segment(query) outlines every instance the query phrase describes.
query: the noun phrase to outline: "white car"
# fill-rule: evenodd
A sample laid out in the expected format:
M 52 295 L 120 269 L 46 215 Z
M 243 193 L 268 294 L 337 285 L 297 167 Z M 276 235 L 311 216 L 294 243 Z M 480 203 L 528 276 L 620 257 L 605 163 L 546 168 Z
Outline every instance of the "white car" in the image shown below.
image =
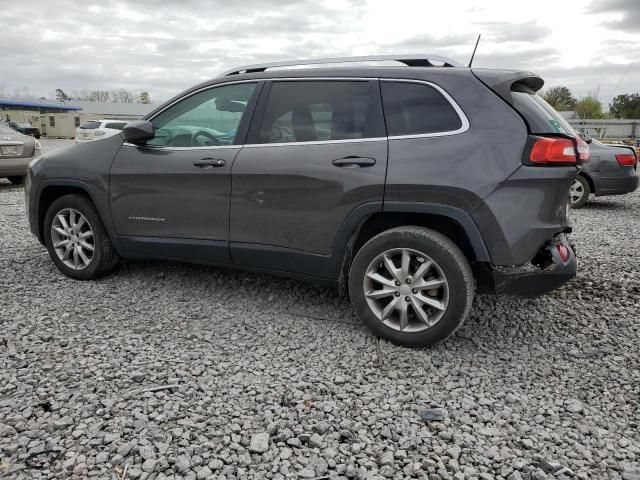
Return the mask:
M 102 120 L 90 120 L 80 125 L 76 130 L 75 142 L 80 143 L 104 138 L 118 134 L 128 122 L 120 120 L 110 120 L 104 119 Z

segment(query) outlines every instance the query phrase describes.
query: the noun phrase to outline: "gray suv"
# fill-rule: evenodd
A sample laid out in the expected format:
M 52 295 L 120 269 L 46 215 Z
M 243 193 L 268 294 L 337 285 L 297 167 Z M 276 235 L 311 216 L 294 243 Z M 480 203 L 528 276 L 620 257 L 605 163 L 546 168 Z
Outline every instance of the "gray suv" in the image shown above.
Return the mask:
M 466 68 L 447 58 L 430 55 L 403 55 L 302 61 L 240 67 L 183 92 L 115 136 L 46 154 L 31 163 L 25 191 L 30 229 L 46 248 L 59 270 L 74 279 L 93 279 L 111 270 L 120 259 L 160 258 L 203 263 L 280 274 L 333 286 L 350 295 L 356 313 L 376 335 L 406 346 L 429 346 L 450 336 L 468 316 L 475 293 L 539 295 L 558 287 L 576 275 L 576 255 L 567 235 L 571 230 L 567 217 L 568 193 L 580 163 L 588 158 L 588 145 L 536 93 L 543 85 L 542 79 L 531 72 Z M 369 65 L 286 68 L 317 63 L 364 62 Z M 401 66 L 371 66 L 372 62 L 393 60 Z

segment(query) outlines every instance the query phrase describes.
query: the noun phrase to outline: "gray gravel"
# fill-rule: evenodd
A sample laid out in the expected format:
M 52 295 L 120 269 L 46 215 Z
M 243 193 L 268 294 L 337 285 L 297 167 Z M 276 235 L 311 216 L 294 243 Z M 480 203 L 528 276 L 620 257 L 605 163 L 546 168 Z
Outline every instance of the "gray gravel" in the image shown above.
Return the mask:
M 0 478 L 196 479 L 223 478 L 301 478 L 542 479 L 547 478 L 640 479 L 640 361 L 638 356 L 640 304 L 640 194 L 597 200 L 573 214 L 580 256 L 580 273 L 574 282 L 546 297 L 532 300 L 479 297 L 468 322 L 447 342 L 430 350 L 410 350 L 377 341 L 355 317 L 347 301 L 328 289 L 276 277 L 177 263 L 149 262 L 123 264 L 115 274 L 96 282 L 74 282 L 57 273 L 46 252 L 27 231 L 22 190 L 0 180 Z

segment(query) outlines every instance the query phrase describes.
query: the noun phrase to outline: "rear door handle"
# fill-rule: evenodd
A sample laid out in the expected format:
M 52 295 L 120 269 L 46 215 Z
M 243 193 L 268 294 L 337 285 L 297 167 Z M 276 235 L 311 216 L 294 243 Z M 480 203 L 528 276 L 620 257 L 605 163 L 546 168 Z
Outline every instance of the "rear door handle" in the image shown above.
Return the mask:
M 367 167 L 375 165 L 376 161 L 374 158 L 353 156 L 349 156 L 342 158 L 333 160 L 332 163 L 335 166 L 345 168 L 352 168 Z
M 224 166 L 226 165 L 226 161 L 222 159 L 205 158 L 194 162 L 193 165 L 201 168 L 220 167 Z

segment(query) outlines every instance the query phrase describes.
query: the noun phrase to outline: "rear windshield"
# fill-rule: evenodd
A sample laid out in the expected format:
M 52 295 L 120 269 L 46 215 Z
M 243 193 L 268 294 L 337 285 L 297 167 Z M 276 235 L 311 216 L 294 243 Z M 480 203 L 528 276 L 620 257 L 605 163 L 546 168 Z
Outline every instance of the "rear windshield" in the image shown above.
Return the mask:
M 106 123 L 105 126 L 105 128 L 121 130 L 125 127 L 126 123 Z
M 100 124 L 100 122 L 96 121 L 89 121 L 84 123 L 79 127 L 82 129 L 95 129 L 99 128 Z
M 532 134 L 563 134 L 572 136 L 576 136 L 577 134 L 571 125 L 550 105 L 539 95 L 524 85 L 515 84 L 512 88 L 512 93 L 513 105 L 525 119 L 529 125 Z

